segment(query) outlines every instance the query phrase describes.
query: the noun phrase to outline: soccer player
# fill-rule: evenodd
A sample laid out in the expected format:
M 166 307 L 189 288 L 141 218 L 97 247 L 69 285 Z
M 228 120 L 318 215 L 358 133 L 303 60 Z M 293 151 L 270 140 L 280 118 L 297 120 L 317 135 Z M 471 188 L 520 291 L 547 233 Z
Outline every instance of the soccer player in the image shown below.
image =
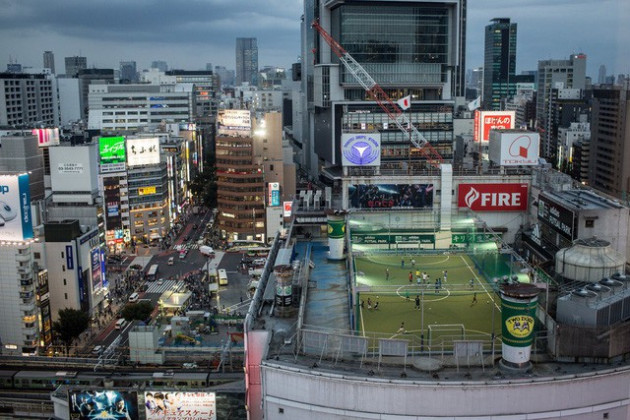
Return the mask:
M 416 295 L 415 302 L 415 309 L 420 309 L 420 299 L 419 295 Z
M 473 300 L 472 298 L 471 306 L 477 303 L 477 294 L 476 291 L 473 295 Z
M 385 272 L 386 276 L 384 277 L 386 277 L 386 281 L 389 281 L 390 275 L 390 273 L 389 268 L 386 268 L 386 274 Z
M 413 280 L 413 275 L 412 271 L 409 271 L 408 278 L 410 284 L 412 284 Z

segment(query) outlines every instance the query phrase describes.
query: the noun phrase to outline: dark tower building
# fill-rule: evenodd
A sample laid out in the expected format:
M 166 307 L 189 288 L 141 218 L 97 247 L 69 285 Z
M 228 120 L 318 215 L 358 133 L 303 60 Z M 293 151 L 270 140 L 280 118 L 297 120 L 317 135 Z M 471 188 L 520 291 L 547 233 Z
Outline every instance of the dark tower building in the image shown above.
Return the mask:
M 501 110 L 503 102 L 514 95 L 516 86 L 514 80 L 516 65 L 517 23 L 511 23 L 509 18 L 495 18 L 490 25 L 486 26 L 485 31 L 484 81 L 483 86 L 483 108 L 490 110 Z
M 257 38 L 236 38 L 236 84 L 239 85 L 246 82 L 253 86 L 257 86 L 258 82 L 258 55 Z

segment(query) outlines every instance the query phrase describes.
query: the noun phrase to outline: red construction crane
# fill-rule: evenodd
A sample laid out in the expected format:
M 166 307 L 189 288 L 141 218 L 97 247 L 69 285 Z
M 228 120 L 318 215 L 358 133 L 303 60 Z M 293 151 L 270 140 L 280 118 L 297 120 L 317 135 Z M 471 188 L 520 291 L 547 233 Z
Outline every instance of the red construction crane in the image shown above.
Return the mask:
M 410 140 L 420 153 L 424 155 L 429 163 L 436 167 L 443 163 L 443 158 L 411 123 L 407 115 L 403 113 L 399 106 L 394 102 L 390 98 L 386 93 L 361 65 L 325 30 L 320 26 L 318 21 L 314 21 L 311 26 L 318 32 L 331 48 L 333 52 L 337 55 L 345 67 L 355 78 L 373 100 L 377 103 L 396 125 L 399 130 L 409 135 Z

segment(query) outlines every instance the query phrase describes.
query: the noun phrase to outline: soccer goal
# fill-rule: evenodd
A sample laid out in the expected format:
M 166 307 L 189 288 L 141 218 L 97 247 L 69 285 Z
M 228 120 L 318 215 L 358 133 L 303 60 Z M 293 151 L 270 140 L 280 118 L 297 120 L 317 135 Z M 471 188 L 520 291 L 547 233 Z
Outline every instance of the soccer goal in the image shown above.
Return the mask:
M 464 340 L 466 337 L 466 333 L 464 324 L 434 324 L 428 326 L 428 345 L 433 348 L 439 346 L 451 348 L 453 345 L 453 341 L 458 340 Z

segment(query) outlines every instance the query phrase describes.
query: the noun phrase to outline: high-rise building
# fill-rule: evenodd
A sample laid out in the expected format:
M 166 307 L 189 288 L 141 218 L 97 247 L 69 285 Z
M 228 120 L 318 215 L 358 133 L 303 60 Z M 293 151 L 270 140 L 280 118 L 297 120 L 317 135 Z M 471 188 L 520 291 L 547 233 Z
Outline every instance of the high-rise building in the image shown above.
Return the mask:
M 52 51 L 45 51 L 43 54 L 43 67 L 46 68 L 50 69 L 51 74 L 55 74 L 55 66 L 54 55 Z
M 589 166 L 589 185 L 608 194 L 619 198 L 628 199 L 630 190 L 630 142 L 630 126 L 628 119 L 628 112 L 630 112 L 630 88 L 627 83 L 623 85 L 606 85 L 593 89 L 593 96 Z
M 347 173 L 371 173 L 419 169 L 426 166 L 425 156 L 409 141 L 409 134 L 398 129 L 389 117 L 369 95 L 348 69 L 341 65 L 323 38 L 309 26 L 316 16 L 321 25 L 371 76 L 394 102 L 410 96 L 410 107 L 404 111 L 418 130 L 447 161 L 452 158 L 453 130 L 452 116 L 455 96 L 463 95 L 464 86 L 457 82 L 464 77 L 463 61 L 464 45 L 460 42 L 464 36 L 466 1 L 413 2 L 375 1 L 368 5 L 352 2 L 305 2 L 302 57 L 312 57 L 303 61 L 301 90 L 304 99 L 300 105 L 306 121 L 303 132 L 294 134 L 302 144 L 298 162 L 314 176 L 322 176 L 321 167 L 343 166 Z M 353 165 L 343 160 L 342 144 L 354 135 L 370 132 L 378 143 L 380 163 L 374 158 L 369 165 Z M 433 120 L 438 124 L 426 124 Z
M 78 77 L 79 71 L 87 68 L 87 58 L 80 56 L 75 56 L 71 57 L 65 57 L 65 73 L 67 77 Z
M 538 62 L 538 78 L 536 102 L 536 110 L 537 126 L 541 134 L 541 140 L 540 155 L 543 157 L 555 157 L 555 139 L 551 134 L 551 122 L 549 118 L 549 109 L 551 102 L 552 89 L 556 88 L 563 89 L 577 89 L 584 90 L 586 85 L 586 54 L 572 54 L 568 60 L 544 60 Z
M 219 77 L 220 87 L 233 86 L 235 82 L 235 70 L 229 70 L 223 66 L 215 66 L 214 73 Z
M 215 149 L 216 159 L 218 208 L 219 214 L 218 220 L 219 228 L 226 237 L 233 239 L 264 238 L 265 232 L 264 226 L 265 214 L 265 195 L 263 166 L 263 142 L 255 136 L 251 121 L 251 115 L 249 110 L 220 110 L 217 119 L 217 132 Z
M 165 72 L 168 70 L 168 66 L 166 61 L 158 60 L 152 62 L 151 67 L 159 70 L 163 72 Z
M 35 124 L 42 125 L 59 125 L 57 92 L 54 85 L 54 77 L 48 74 L 6 73 L 0 73 L 0 125 L 27 126 Z
M 515 95 L 516 85 L 514 81 L 516 66 L 517 24 L 511 22 L 509 18 L 496 18 L 491 20 L 492 24 L 485 26 L 485 42 L 483 88 L 483 108 L 489 110 L 502 110 L 506 100 Z
M 136 131 L 141 127 L 155 127 L 165 121 L 177 123 L 187 123 L 194 120 L 194 99 L 193 84 L 166 84 L 162 85 L 142 84 L 119 85 L 109 84 L 92 84 L 89 88 L 89 111 L 88 128 L 109 131 Z M 116 113 L 114 117 L 114 107 Z
M 86 69 L 80 70 L 78 75 L 79 83 L 79 92 L 80 94 L 79 101 L 81 113 L 81 119 L 85 121 L 88 119 L 88 96 L 91 84 L 113 84 L 115 80 L 114 75 L 114 69 L 97 69 L 93 68 L 91 69 Z
M 600 65 L 598 73 L 598 84 L 605 84 L 606 80 L 607 73 L 606 66 L 602 64 L 603 65 Z
M 120 83 L 124 83 L 128 84 L 131 83 L 138 83 L 138 76 L 136 66 L 136 61 L 120 61 Z
M 257 38 L 236 38 L 236 84 L 239 85 L 244 83 L 248 83 L 253 86 L 257 86 L 258 82 L 258 55 Z

